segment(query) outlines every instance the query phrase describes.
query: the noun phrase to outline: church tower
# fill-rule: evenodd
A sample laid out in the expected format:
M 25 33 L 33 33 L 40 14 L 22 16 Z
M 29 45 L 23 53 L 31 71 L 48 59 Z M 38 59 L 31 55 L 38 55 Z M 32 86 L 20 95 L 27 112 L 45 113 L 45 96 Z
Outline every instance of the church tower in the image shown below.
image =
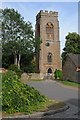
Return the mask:
M 49 11 L 51 12 L 41 10 L 37 15 L 36 18 L 36 30 L 35 35 L 36 37 L 40 37 L 42 41 L 41 45 L 40 46 L 40 51 L 38 55 L 37 56 L 37 71 L 39 71 L 41 73 L 45 74 L 49 73 L 53 74 L 56 68 L 57 69 L 61 69 L 61 65 L 60 52 L 60 48 L 59 33 L 59 25 L 58 16 L 58 12 L 53 11 Z

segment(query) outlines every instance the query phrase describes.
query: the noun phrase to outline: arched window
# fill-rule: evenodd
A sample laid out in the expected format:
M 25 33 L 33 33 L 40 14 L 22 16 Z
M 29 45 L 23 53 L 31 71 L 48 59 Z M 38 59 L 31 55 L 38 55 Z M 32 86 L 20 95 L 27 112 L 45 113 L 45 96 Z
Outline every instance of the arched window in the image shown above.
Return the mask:
M 47 58 L 48 63 L 51 63 L 52 61 L 52 53 L 48 53 Z
M 46 25 L 46 32 L 47 34 L 51 34 L 52 33 L 53 35 L 53 24 L 50 22 L 49 21 Z
M 49 21 L 46 25 L 47 28 L 53 28 L 53 24 L 50 22 Z
M 53 24 L 50 22 L 49 21 L 46 25 L 46 29 L 47 39 L 49 40 L 53 40 L 54 28 Z

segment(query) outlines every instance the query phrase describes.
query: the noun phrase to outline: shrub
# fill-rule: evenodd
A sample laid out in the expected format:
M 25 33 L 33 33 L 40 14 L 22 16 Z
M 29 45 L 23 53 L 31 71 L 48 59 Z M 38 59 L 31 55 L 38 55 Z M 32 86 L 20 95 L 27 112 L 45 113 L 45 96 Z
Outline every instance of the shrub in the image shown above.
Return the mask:
M 54 73 L 55 80 L 56 79 L 62 79 L 62 72 L 63 71 L 59 70 L 56 69 Z
M 19 76 L 17 77 L 21 77 L 22 71 L 23 70 L 19 70 L 17 66 L 17 65 L 12 64 L 11 67 L 10 65 L 8 69 L 13 71 L 17 73 L 16 74 Z
M 6 72 L 8 73 L 3 73 L 2 76 L 2 102 L 3 100 L 2 105 L 2 110 L 7 112 L 8 113 L 22 112 L 27 113 L 27 114 L 33 112 L 31 111 L 35 110 L 35 107 L 37 110 L 37 106 L 41 103 L 46 101 L 46 98 L 44 96 L 40 95 L 40 93 L 32 87 L 31 87 L 20 82 L 20 80 L 16 74 L 14 73 L 16 72 L 10 71 Z

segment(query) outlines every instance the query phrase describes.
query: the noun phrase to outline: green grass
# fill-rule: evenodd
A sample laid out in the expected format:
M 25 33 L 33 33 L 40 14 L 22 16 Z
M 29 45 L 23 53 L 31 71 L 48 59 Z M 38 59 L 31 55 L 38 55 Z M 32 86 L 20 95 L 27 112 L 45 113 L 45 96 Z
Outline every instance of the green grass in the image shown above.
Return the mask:
M 47 101 L 39 105 L 38 106 L 36 110 L 36 112 L 48 111 L 50 109 L 55 109 L 55 110 L 60 108 L 64 106 L 65 104 L 66 103 L 54 100 L 50 100 L 48 99 Z
M 66 81 L 60 80 L 59 81 L 59 82 L 65 85 L 70 86 L 76 87 L 80 87 L 80 83 L 72 82 L 73 81 L 68 81 L 64 80 Z

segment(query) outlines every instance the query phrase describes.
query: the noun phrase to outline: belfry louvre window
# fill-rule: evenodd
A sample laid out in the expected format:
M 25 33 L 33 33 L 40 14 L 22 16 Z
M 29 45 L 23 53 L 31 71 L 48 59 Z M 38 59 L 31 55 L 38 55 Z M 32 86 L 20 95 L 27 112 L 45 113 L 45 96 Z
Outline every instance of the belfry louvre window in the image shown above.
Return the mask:
M 52 53 L 48 53 L 47 58 L 48 63 L 51 63 L 52 61 Z
M 49 34 L 53 34 L 54 31 L 52 30 L 54 30 L 53 25 L 51 22 L 48 22 L 46 25 L 46 33 Z

